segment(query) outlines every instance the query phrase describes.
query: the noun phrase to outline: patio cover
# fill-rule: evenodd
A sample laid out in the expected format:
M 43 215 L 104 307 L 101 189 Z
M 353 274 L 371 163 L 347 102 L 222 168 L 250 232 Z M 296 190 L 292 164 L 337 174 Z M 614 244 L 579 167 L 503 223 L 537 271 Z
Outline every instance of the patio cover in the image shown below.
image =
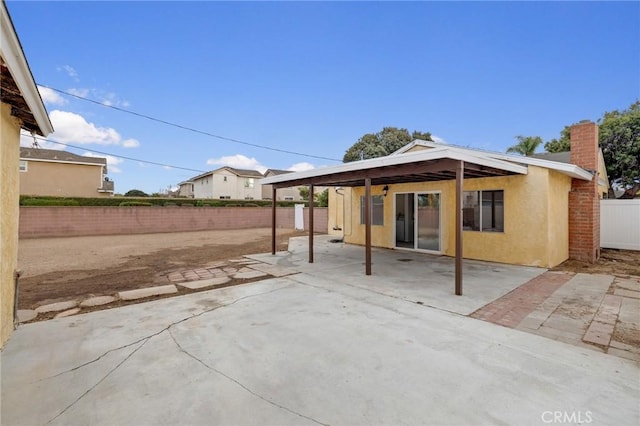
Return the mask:
M 476 178 L 502 176 L 518 174 L 527 174 L 526 166 L 488 157 L 480 153 L 476 155 L 447 147 L 440 147 L 397 155 L 365 160 L 289 174 L 280 175 L 262 179 L 261 183 L 273 185 L 272 204 L 272 255 L 276 253 L 276 192 L 278 188 L 308 185 L 309 189 L 309 263 L 313 263 L 313 186 L 350 187 L 365 187 L 365 236 L 365 274 L 371 276 L 371 186 L 415 182 L 421 182 L 456 179 L 455 274 L 455 295 L 462 295 L 462 208 L 463 182 L 465 178 Z

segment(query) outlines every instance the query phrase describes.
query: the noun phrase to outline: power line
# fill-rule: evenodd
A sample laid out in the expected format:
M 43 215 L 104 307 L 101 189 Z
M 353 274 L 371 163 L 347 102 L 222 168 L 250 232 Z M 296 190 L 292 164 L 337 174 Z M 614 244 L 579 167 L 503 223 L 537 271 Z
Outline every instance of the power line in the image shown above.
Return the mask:
M 161 119 L 153 117 L 140 113 L 115 106 L 106 104 L 102 102 L 75 94 L 64 91 L 53 87 L 38 83 L 38 85 L 62 94 L 109 108 L 125 113 L 149 120 L 185 130 L 195 133 L 227 141 L 254 147 L 267 150 L 305 157 L 333 161 L 342 162 L 342 160 L 327 157 L 308 154 L 261 145 L 219 135 L 178 124 Z
M 89 151 L 96 153 L 138 162 L 148 164 L 182 170 L 190 171 L 200 173 L 205 173 L 206 171 L 167 164 L 145 160 L 138 159 L 130 157 L 118 155 L 101 151 L 100 151 L 85 147 L 81 147 L 52 140 L 45 138 L 37 136 L 32 136 L 36 139 L 56 144 L 75 149 Z

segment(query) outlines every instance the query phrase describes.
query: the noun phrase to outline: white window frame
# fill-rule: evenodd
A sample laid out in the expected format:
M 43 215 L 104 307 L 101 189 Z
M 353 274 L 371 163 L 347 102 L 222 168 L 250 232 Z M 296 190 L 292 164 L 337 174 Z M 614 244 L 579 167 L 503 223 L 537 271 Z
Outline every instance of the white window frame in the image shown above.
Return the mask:
M 28 162 L 25 160 L 20 160 L 19 165 L 19 171 L 22 172 L 27 172 L 28 170 Z

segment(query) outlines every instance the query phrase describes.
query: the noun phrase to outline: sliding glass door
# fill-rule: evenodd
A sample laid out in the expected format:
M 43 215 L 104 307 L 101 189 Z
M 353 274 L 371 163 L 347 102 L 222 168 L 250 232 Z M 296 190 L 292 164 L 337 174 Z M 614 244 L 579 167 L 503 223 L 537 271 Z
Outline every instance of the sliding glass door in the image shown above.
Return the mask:
M 417 207 L 417 247 L 419 249 L 434 251 L 440 251 L 440 197 L 441 193 L 418 193 L 416 205 Z

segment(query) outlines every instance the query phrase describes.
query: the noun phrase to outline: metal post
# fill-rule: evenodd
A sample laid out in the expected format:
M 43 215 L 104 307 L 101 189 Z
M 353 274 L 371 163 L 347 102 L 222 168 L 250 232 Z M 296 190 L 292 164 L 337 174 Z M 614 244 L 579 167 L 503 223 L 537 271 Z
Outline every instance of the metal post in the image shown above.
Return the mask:
M 463 272 L 462 268 L 463 248 L 463 213 L 462 209 L 463 201 L 464 161 L 459 161 L 456 167 L 456 192 L 455 239 L 456 240 L 455 247 L 455 295 L 462 295 L 462 276 Z
M 371 222 L 372 216 L 371 193 L 371 178 L 365 178 L 365 203 L 364 207 L 365 215 L 365 231 L 366 235 L 365 240 L 365 263 L 366 275 L 371 275 Z
M 271 251 L 273 256 L 276 254 L 276 210 L 277 212 L 276 205 L 276 193 L 277 189 L 274 185 L 272 188 L 272 239 L 271 237 L 272 243 L 271 245 L 272 249 Z
M 313 248 L 314 226 L 314 187 L 312 183 L 309 187 L 309 207 L 308 212 L 309 220 L 308 219 L 309 226 L 309 263 L 314 263 Z

